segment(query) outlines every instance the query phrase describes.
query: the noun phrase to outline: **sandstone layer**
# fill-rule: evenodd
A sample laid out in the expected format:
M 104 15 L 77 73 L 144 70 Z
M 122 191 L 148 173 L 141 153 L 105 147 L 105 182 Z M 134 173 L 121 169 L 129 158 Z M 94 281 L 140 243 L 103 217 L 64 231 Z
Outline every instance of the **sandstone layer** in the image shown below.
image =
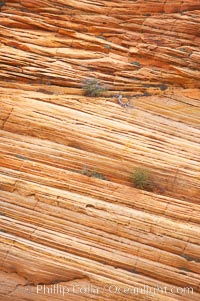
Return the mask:
M 200 300 L 200 206 L 199 202 L 200 188 L 200 102 L 200 2 L 193 0 L 174 1 L 170 0 L 150 1 L 140 0 L 136 1 L 52 0 L 6 0 L 0 2 L 0 167 L 1 245 L 0 300 L 10 301 L 79 300 L 116 300 L 175 301 Z M 151 189 L 147 191 L 136 189 L 131 181 L 131 172 L 138 167 L 147 169 L 151 179 Z M 86 97 L 82 88 L 86 79 L 94 77 L 109 89 L 100 97 Z M 114 96 L 120 92 L 124 102 L 130 101 L 131 107 L 122 108 Z M 146 292 L 134 293 L 133 288 L 142 289 L 146 288 Z M 90 171 L 97 176 L 91 177 Z

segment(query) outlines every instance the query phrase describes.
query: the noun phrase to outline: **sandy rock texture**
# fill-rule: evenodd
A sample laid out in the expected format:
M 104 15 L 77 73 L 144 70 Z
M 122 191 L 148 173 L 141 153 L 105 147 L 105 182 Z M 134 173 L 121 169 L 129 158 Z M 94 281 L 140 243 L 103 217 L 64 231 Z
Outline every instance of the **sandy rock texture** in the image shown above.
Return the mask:
M 0 300 L 11 301 L 80 300 L 153 301 L 200 300 L 200 142 L 200 2 L 196 0 L 173 1 L 169 0 L 120 0 L 115 1 L 87 0 L 1 0 L 0 5 L 0 204 L 1 208 L 0 275 Z M 131 181 L 131 174 L 136 167 L 145 168 L 149 173 L 151 184 L 147 191 L 136 189 Z M 99 97 L 88 97 L 84 95 L 83 84 L 89 78 L 95 78 L 108 89 Z M 122 107 L 115 96 L 120 92 L 123 102 L 132 106 Z

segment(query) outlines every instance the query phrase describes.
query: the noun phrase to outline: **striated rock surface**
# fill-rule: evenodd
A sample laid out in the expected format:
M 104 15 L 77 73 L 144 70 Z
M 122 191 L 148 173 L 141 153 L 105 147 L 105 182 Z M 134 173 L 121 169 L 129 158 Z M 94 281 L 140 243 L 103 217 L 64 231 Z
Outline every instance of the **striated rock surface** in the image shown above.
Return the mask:
M 77 300 L 115 300 L 176 301 L 200 300 L 200 206 L 199 202 L 200 188 L 200 100 L 200 2 L 193 0 L 174 1 L 170 0 L 151 1 L 139 0 L 132 1 L 20 0 L 5 0 L 0 2 L 0 200 L 1 207 L 0 288 L 0 300 L 10 301 Z M 150 192 L 136 189 L 130 179 L 132 171 L 138 166 L 148 170 L 151 181 Z M 109 89 L 100 97 L 93 98 L 84 96 L 82 87 L 85 80 L 92 77 L 97 79 Z M 124 102 L 130 101 L 131 107 L 123 108 L 113 96 L 120 92 Z

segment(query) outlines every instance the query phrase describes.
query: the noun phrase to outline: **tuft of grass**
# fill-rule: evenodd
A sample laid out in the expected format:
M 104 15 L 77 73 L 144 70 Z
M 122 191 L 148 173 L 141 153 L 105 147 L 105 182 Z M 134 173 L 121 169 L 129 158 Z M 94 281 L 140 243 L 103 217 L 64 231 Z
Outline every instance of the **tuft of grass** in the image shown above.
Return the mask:
M 136 168 L 132 174 L 131 179 L 134 184 L 136 188 L 145 190 L 146 189 L 148 188 L 149 184 L 149 175 L 147 170 L 146 169 L 138 168 L 137 169 Z
M 92 97 L 97 97 L 102 95 L 103 93 L 104 92 L 108 90 L 100 84 L 97 79 L 93 78 L 86 80 L 85 85 L 84 83 L 83 88 L 85 92 L 84 94 L 87 96 Z

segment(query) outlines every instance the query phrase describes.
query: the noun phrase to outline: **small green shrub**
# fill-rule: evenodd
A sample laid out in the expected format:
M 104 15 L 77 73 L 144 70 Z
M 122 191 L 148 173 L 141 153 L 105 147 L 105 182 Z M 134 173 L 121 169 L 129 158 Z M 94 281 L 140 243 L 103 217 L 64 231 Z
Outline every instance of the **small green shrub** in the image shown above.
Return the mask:
M 136 168 L 131 177 L 131 179 L 134 184 L 136 188 L 141 189 L 146 189 L 148 187 L 149 183 L 149 178 L 148 171 L 146 169 L 138 168 Z
M 97 79 L 93 78 L 92 79 L 88 79 L 83 86 L 83 88 L 85 92 L 84 94 L 87 96 L 92 97 L 97 97 L 102 95 L 103 93 L 104 92 L 108 90 L 105 87 L 101 86 Z

